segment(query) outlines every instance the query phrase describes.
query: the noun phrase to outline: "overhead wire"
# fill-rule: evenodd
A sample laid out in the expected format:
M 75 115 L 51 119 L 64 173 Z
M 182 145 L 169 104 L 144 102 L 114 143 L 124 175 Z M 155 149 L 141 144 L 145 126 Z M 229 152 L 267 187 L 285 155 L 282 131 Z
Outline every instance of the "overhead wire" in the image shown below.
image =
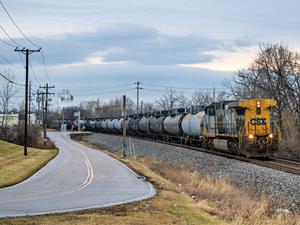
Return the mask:
M 38 46 L 28 38 L 25 34 L 16 23 L 6 8 L 2 2 L 1 0 L 0 3 L 2 7 L 12 22 L 16 27 L 25 39 L 29 42 L 36 47 L 40 48 L 38 47 L 40 46 Z
M 17 68 L 18 68 L 20 67 L 16 65 L 9 60 L 4 56 L 1 54 L 0 53 L 0 57 L 7 63 Z
M 33 67 L 31 63 L 29 61 L 29 65 L 32 73 L 33 73 L 35 80 L 35 81 L 37 85 L 41 85 L 37 78 L 37 76 L 34 70 L 33 71 Z
M 110 88 L 108 89 L 119 87 L 124 87 L 133 85 L 133 83 L 127 83 L 127 84 L 111 85 L 98 85 L 98 84 L 86 86 L 81 86 L 83 85 L 77 86 L 72 86 L 68 88 L 71 89 L 75 89 L 79 88 L 80 89 L 89 88 L 89 89 L 93 87 L 94 88 L 105 88 L 103 89 Z M 65 87 L 64 85 L 64 89 L 66 89 Z
M 24 86 L 25 88 L 25 85 L 23 84 L 18 83 L 14 81 L 13 81 L 1 73 L 0 72 L 0 76 L 7 80 L 9 82 L 16 85 L 20 86 Z
M 8 33 L 7 31 L 6 33 L 6 31 L 0 23 L 0 28 L 9 39 L 15 44 L 17 45 L 13 47 L 16 47 L 18 46 L 25 47 L 21 45 L 12 38 Z
M 11 21 L 15 26 L 24 38 L 31 44 L 36 47 L 41 49 L 40 53 L 41 55 L 42 60 L 46 75 L 46 77 L 49 83 L 52 84 L 52 82 L 50 78 L 46 63 L 45 59 L 45 55 L 42 48 L 31 40 L 22 30 L 17 24 L 1 0 L 0 3 L 0 4 Z M 7 32 L 5 33 L 10 37 Z M 9 38 L 12 40 L 14 39 Z M 16 43 L 15 40 L 14 43 Z
M 129 88 L 131 89 L 116 90 L 112 91 L 100 92 L 96 92 L 92 94 L 98 95 L 109 94 L 114 93 L 127 92 L 125 91 L 136 90 L 134 88 Z M 76 95 L 76 94 L 73 96 L 84 96 L 84 95 Z M 85 95 L 87 94 L 89 94 L 85 92 Z
M 0 38 L 0 41 L 5 44 L 11 47 L 17 48 L 15 47 L 18 47 Z
M 223 89 L 225 88 L 209 88 L 193 87 L 186 87 L 174 86 L 160 85 L 148 83 L 143 83 L 143 82 L 140 84 L 147 86 L 159 87 L 173 89 L 178 89 L 193 90 L 210 90 Z
M 51 85 L 52 83 L 49 76 L 48 70 L 46 65 L 44 53 L 42 48 L 41 47 L 41 52 L 40 50 L 42 60 L 44 67 L 47 79 L 48 80 Z

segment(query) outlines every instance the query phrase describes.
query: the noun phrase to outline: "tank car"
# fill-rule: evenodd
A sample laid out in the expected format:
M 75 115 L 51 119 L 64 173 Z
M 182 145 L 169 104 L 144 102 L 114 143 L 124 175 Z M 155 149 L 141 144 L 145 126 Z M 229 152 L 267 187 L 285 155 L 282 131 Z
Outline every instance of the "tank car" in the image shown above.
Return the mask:
M 123 127 L 123 118 L 118 118 L 114 120 L 113 123 L 114 131 L 117 133 L 122 133 Z
M 184 109 L 179 109 L 177 110 L 172 111 L 174 112 L 170 112 L 168 116 L 164 119 L 163 124 L 163 128 L 165 133 L 164 137 L 168 140 L 170 139 L 177 140 L 182 140 L 182 134 L 181 123 L 184 116 L 185 116 Z
M 95 121 L 95 129 L 96 131 L 100 131 L 101 129 L 101 119 L 99 118 L 98 117 Z
M 204 106 L 197 106 L 191 108 L 189 113 L 184 116 L 181 123 L 181 128 L 183 132 L 185 144 L 195 144 L 200 145 L 201 143 L 201 136 L 205 122 L 205 117 Z
M 150 133 L 150 124 L 149 124 L 152 117 L 152 115 L 146 114 L 144 114 L 140 120 L 138 124 L 139 129 L 139 133 L 140 132 L 142 136 L 148 136 Z
M 90 123 L 89 126 L 91 131 L 95 131 L 96 127 L 95 126 L 96 120 L 94 119 L 90 119 Z
M 141 120 L 141 116 L 137 115 L 135 116 L 130 120 L 128 124 L 129 126 L 129 132 L 136 135 L 139 133 L 139 129 L 138 125 L 140 120 Z
M 108 119 L 107 124 L 107 129 L 109 132 L 113 132 L 114 131 L 113 120 L 115 119 L 112 118 L 110 119 Z
M 164 133 L 163 124 L 164 121 L 167 116 L 168 111 L 160 111 L 162 112 L 158 112 L 150 118 L 149 123 L 149 131 L 151 134 L 152 138 L 156 139 L 161 138 Z
M 107 123 L 108 119 L 105 118 L 101 120 L 101 125 L 100 123 L 101 129 L 101 130 L 105 131 L 107 128 Z

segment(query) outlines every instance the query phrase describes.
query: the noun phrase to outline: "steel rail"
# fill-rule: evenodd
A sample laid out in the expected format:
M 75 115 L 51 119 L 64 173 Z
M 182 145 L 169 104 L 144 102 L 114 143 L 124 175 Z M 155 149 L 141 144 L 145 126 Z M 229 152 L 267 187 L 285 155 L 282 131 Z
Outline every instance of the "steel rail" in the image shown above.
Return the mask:
M 194 146 L 191 146 L 178 143 L 171 142 L 167 142 L 162 140 L 157 140 L 149 138 L 138 136 L 131 136 L 131 138 L 136 139 L 144 140 L 159 143 L 174 146 L 184 148 L 195 151 L 216 155 L 245 162 L 260 166 L 285 172 L 297 175 L 300 175 L 300 161 L 291 160 L 283 159 L 276 157 L 271 157 L 267 159 L 263 159 L 247 158 L 242 156 L 236 155 L 222 151 L 215 150 L 209 150 Z M 117 134 L 113 133 L 99 132 L 101 133 L 114 136 L 120 136 Z

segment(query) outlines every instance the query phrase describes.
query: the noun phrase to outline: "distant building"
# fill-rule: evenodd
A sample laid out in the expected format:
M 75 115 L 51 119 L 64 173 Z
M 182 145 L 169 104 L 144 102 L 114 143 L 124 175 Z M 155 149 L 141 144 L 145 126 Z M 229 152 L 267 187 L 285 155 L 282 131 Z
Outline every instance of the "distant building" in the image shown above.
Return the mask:
M 11 127 L 18 126 L 20 121 L 21 121 L 23 116 L 19 115 L 21 114 L 12 113 L 10 114 L 0 114 L 0 127 L 2 123 L 2 120 L 3 122 L 4 127 Z M 30 114 L 30 122 L 31 124 L 35 124 L 37 123 L 36 116 L 35 114 Z M 23 119 L 24 121 L 24 118 Z M 29 121 L 29 118 L 28 119 Z M 4 119 L 4 122 L 3 120 Z

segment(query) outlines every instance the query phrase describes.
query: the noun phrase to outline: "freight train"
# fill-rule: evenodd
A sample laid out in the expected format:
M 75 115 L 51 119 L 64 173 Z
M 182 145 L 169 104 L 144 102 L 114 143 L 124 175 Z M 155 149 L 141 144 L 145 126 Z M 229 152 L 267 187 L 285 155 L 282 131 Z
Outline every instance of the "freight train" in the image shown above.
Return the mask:
M 278 148 L 278 144 L 280 139 L 280 130 L 273 118 L 273 109 L 277 104 L 276 100 L 268 99 L 253 98 L 242 100 L 217 102 L 204 106 L 198 106 L 187 109 L 180 109 L 128 116 L 125 121 L 126 130 L 128 135 L 139 136 L 156 140 L 162 140 L 172 142 L 179 142 L 186 145 L 193 145 L 213 151 L 227 151 L 237 155 L 242 155 L 248 157 L 266 158 L 271 157 Z M 85 121 L 86 130 L 93 131 L 97 131 L 121 134 L 123 129 L 123 118 L 90 118 Z

